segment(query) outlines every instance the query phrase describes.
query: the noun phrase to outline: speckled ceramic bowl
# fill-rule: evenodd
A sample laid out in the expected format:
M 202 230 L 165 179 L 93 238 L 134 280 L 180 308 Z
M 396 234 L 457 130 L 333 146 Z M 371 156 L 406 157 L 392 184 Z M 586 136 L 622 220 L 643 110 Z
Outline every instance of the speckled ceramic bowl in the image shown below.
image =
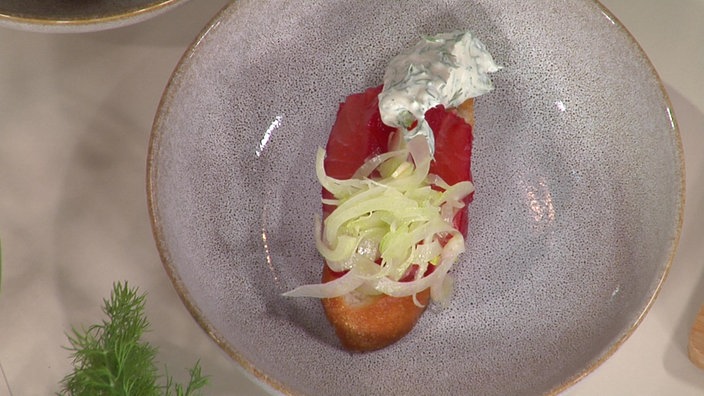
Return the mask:
M 0 26 L 32 31 L 54 33 L 59 32 L 64 33 L 96 31 L 125 26 L 139 22 L 155 16 L 189 0 L 0 0 Z
M 560 392 L 599 365 L 633 332 L 655 297 L 673 258 L 681 228 L 684 190 L 683 154 L 675 121 L 658 77 L 641 49 L 611 14 L 594 1 L 508 0 L 376 2 L 366 1 L 240 1 L 225 9 L 187 51 L 169 83 L 155 119 L 148 162 L 148 197 L 156 242 L 169 276 L 196 320 L 239 363 L 273 389 L 290 394 L 393 395 L 522 395 Z M 456 294 L 448 309 L 430 309 L 409 336 L 387 349 L 367 354 L 350 354 L 341 349 L 316 300 L 281 298 L 281 292 L 319 279 L 322 263 L 313 243 L 313 217 L 321 208 L 314 168 L 315 148 L 324 145 L 340 100 L 349 94 L 380 83 L 386 61 L 421 35 L 468 28 L 484 41 L 504 70 L 494 75 L 495 91 L 477 100 L 473 167 L 476 187 L 466 252 L 455 266 Z

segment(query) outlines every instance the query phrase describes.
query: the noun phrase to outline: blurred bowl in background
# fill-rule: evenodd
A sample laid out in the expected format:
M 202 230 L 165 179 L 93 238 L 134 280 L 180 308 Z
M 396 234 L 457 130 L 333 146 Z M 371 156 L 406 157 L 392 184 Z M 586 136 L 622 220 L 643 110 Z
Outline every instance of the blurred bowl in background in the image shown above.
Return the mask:
M 0 0 L 0 26 L 31 31 L 51 33 L 76 33 L 103 30 L 125 26 L 143 21 L 166 11 L 189 0 Z

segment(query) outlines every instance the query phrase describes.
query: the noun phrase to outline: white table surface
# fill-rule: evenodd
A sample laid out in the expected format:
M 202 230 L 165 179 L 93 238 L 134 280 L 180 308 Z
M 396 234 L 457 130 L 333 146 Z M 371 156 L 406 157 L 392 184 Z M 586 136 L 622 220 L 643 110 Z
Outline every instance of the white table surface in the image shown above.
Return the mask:
M 116 280 L 126 280 L 148 293 L 147 311 L 153 326 L 146 339 L 160 348 L 158 359 L 182 380 L 186 371 L 198 358 L 211 378 L 208 395 L 262 395 L 266 394 L 200 328 L 182 305 L 162 267 L 151 234 L 145 198 L 145 157 L 153 117 L 166 82 L 183 52 L 226 0 L 195 0 L 140 24 L 100 32 L 76 34 L 50 34 L 0 29 L 0 235 L 3 251 L 2 285 L 0 292 L 0 363 L 10 388 L 5 385 L 0 372 L 0 395 L 49 395 L 58 390 L 60 380 L 70 369 L 65 333 L 74 325 L 89 324 L 101 318 L 100 303 Z M 613 356 L 590 375 L 566 391 L 564 395 L 704 395 L 704 372 L 691 365 L 686 357 L 687 337 L 695 313 L 704 302 L 704 229 L 704 137 L 704 0 L 607 0 L 603 1 L 639 41 L 657 69 L 672 100 L 684 144 L 687 176 L 686 216 L 679 251 L 659 297 L 641 325 Z

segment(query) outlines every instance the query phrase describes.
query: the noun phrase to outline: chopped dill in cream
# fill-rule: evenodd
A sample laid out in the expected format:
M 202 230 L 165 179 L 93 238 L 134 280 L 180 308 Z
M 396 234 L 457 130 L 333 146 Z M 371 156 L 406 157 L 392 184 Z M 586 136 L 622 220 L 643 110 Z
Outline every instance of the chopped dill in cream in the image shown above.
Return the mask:
M 432 152 L 434 152 L 434 141 L 432 131 L 424 120 L 424 115 L 427 110 L 436 106 L 456 107 L 468 99 L 490 92 L 494 88 L 488 74 L 499 70 L 491 55 L 486 49 L 483 43 L 469 32 L 459 31 L 426 37 L 415 45 L 403 51 L 391 60 L 385 73 L 383 90 L 379 95 L 379 104 L 382 120 L 387 125 L 406 129 L 405 134 L 407 140 L 420 135 L 427 137 Z

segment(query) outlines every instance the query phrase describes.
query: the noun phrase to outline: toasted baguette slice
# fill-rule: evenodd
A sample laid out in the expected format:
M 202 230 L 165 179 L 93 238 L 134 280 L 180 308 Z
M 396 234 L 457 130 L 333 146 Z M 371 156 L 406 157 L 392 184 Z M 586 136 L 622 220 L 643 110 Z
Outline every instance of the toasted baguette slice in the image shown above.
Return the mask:
M 357 291 L 339 297 L 322 299 L 322 303 L 327 317 L 335 329 L 337 335 L 345 349 L 352 351 L 363 352 L 381 349 L 394 343 L 402 338 L 411 331 L 424 311 L 430 300 L 430 291 L 427 289 L 416 295 L 416 299 L 421 306 L 415 304 L 412 296 L 399 298 L 386 295 L 366 295 L 361 292 Z M 473 99 L 469 99 L 456 108 L 454 112 L 470 125 L 474 125 Z M 337 278 L 328 266 L 324 265 L 321 282 L 325 283 Z
M 383 348 L 399 340 L 412 330 L 430 300 L 430 293 L 427 289 L 415 296 L 422 307 L 417 306 L 414 302 L 412 296 L 397 298 L 386 295 L 368 295 L 358 292 L 349 293 L 343 296 L 321 300 L 327 317 L 334 327 L 337 335 L 345 349 L 353 351 L 370 351 Z M 334 279 L 332 271 L 325 264 L 322 279 L 324 283 Z
M 462 103 L 455 109 L 455 113 L 462 118 L 463 118 L 466 123 L 474 127 L 475 122 L 474 111 L 474 99 L 470 98 Z

